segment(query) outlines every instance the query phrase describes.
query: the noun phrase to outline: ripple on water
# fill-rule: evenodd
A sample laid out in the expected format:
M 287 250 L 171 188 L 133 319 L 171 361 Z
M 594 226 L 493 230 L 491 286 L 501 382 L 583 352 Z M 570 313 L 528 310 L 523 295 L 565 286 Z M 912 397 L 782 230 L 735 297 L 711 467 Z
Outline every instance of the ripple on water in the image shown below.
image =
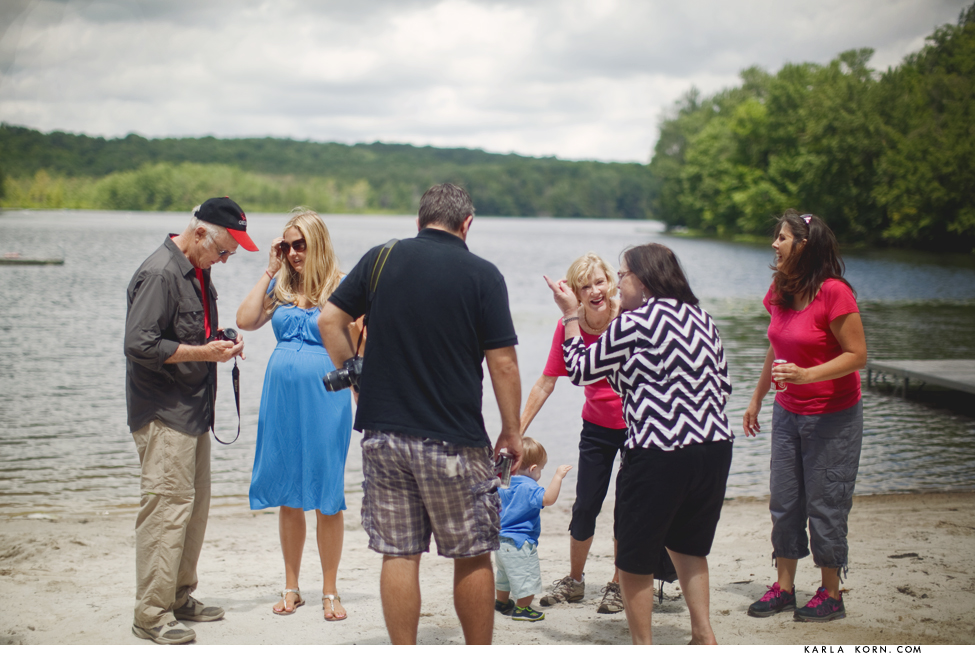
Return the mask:
M 126 286 L 135 269 L 168 232 L 181 228 L 184 215 L 62 211 L 0 213 L 0 242 L 19 242 L 24 251 L 60 242 L 67 258 L 64 267 L 0 267 L 0 468 L 0 512 L 128 510 L 138 506 L 139 460 L 126 424 L 122 346 Z M 759 438 L 744 438 L 740 422 L 766 354 L 768 318 L 761 301 L 769 282 L 769 248 L 668 237 L 637 221 L 486 220 L 481 220 L 468 238 L 471 250 L 498 265 L 506 279 L 517 331 L 524 398 L 544 366 L 558 313 L 540 275 L 561 276 L 574 257 L 591 248 L 615 264 L 623 248 L 654 238 L 678 252 L 693 287 L 721 329 L 734 390 L 728 409 L 737 436 L 728 496 L 758 496 L 768 494 L 768 423 Z M 975 358 L 975 270 L 902 254 L 868 253 L 847 258 L 849 276 L 858 292 L 871 358 Z M 872 493 L 975 488 L 975 419 L 928 404 L 906 401 L 887 392 L 864 392 L 865 431 L 857 493 Z M 242 362 L 241 437 L 233 446 L 212 445 L 212 490 L 215 503 L 247 500 L 264 368 L 274 346 L 273 332 L 267 328 L 246 335 L 248 360 Z M 582 392 L 562 379 L 528 432 L 546 445 L 552 463 L 576 462 Z M 369 247 L 392 236 L 409 237 L 415 232 L 413 217 L 328 217 L 327 221 L 343 268 L 347 271 Z M 245 254 L 214 271 L 224 326 L 231 323 L 237 306 L 263 271 L 262 257 Z M 221 367 L 217 422 L 218 436 L 232 439 L 237 420 L 227 367 Z M 250 228 L 258 242 L 269 242 L 283 227 L 285 215 L 250 215 Z M 361 493 L 360 434 L 353 435 L 345 483 L 347 493 Z M 493 438 L 500 428 L 492 388 L 485 385 L 485 425 Z M 574 491 L 574 470 L 563 492 Z M 770 397 L 760 418 L 769 421 Z

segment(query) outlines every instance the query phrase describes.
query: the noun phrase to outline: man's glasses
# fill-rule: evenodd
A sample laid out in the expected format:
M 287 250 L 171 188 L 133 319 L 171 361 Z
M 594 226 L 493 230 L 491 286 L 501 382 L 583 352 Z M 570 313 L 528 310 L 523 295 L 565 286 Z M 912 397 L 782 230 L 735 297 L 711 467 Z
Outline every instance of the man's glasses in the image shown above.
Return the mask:
M 236 253 L 228 250 L 221 250 L 217 252 L 219 257 L 231 256 Z
M 307 245 L 305 239 L 301 238 L 290 243 L 282 240 L 279 244 L 279 249 L 284 256 L 288 256 L 292 247 L 296 253 L 301 253 L 306 251 Z

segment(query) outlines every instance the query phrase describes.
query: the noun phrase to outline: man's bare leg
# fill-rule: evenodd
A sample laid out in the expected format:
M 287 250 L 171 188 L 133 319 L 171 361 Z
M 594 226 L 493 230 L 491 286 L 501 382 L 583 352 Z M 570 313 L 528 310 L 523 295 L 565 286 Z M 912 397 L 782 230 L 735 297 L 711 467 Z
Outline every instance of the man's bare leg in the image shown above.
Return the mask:
M 421 603 L 419 576 L 420 553 L 412 556 L 396 557 L 384 554 L 380 582 L 380 591 L 385 622 L 392 644 L 416 645 Z
M 490 552 L 474 557 L 454 560 L 454 605 L 464 633 L 466 645 L 490 645 L 492 641 L 494 621 L 494 578 Z

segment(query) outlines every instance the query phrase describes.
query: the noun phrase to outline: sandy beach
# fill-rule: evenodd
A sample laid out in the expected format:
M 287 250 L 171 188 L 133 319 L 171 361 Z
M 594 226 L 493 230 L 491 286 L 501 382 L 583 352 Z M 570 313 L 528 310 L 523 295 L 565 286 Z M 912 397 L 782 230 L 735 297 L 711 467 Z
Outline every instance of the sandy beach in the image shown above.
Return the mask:
M 720 644 L 972 644 L 975 637 L 975 493 L 858 496 L 850 519 L 851 568 L 845 583 L 848 618 L 827 624 L 795 623 L 790 614 L 761 619 L 747 617 L 744 610 L 772 581 L 767 503 L 759 499 L 727 500 L 710 558 L 712 622 Z M 311 513 L 301 581 L 307 603 L 292 616 L 274 616 L 270 609 L 284 583 L 275 511 L 249 511 L 245 505 L 213 508 L 200 566 L 200 587 L 194 596 L 227 609 L 225 620 L 196 625 L 197 643 L 209 645 L 268 644 L 388 644 L 379 598 L 380 556 L 367 549 L 367 539 L 359 523 L 359 494 L 349 494 L 339 588 L 350 617 L 344 622 L 326 623 L 319 605 L 321 574 L 314 542 L 314 523 Z M 0 518 L 0 596 L 2 600 L 0 644 L 153 644 L 131 635 L 134 583 L 134 512 L 104 516 L 41 515 Z M 551 607 L 541 623 L 519 623 L 499 616 L 494 629 L 494 644 L 630 644 L 624 614 L 597 615 L 600 590 L 612 573 L 612 507 L 609 499 L 600 518 L 587 569 L 586 599 L 583 603 Z M 423 607 L 419 631 L 419 644 L 463 644 L 451 601 L 452 563 L 431 553 L 421 563 Z M 545 583 L 568 573 L 568 526 L 571 501 L 565 498 L 544 511 L 539 551 Z M 666 584 L 664 602 L 654 607 L 654 637 L 657 644 L 683 644 L 689 640 L 689 622 L 678 584 Z M 818 575 L 808 558 L 799 563 L 798 600 L 804 603 L 814 592 Z

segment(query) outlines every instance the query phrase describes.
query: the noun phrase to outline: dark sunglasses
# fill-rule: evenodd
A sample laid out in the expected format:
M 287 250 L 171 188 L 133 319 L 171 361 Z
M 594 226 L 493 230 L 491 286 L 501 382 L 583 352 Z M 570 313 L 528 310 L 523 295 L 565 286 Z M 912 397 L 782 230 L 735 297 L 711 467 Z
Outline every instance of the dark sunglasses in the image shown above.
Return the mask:
M 287 256 L 293 247 L 297 254 L 306 251 L 307 245 L 305 239 L 301 238 L 289 243 L 285 241 L 281 241 L 279 244 L 279 249 L 284 256 Z

